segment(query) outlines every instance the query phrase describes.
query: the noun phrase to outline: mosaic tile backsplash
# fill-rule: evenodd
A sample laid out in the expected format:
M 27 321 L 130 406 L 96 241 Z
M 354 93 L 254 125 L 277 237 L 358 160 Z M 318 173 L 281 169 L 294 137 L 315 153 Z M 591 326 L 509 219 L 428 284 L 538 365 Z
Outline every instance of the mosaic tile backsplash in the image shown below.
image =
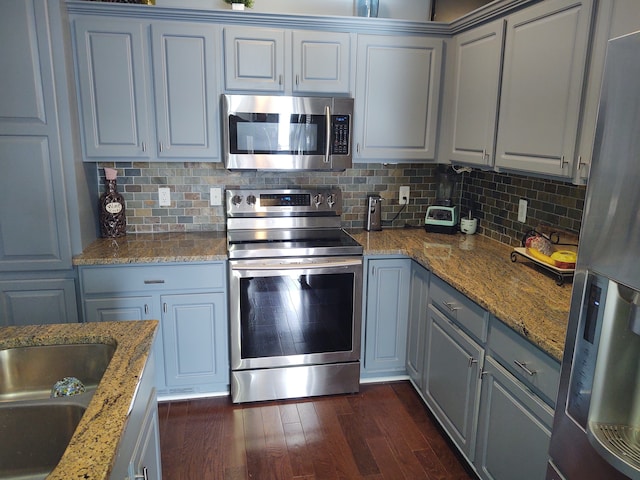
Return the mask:
M 306 172 L 302 173 L 272 172 L 231 172 L 218 163 L 104 162 L 97 164 L 100 191 L 96 193 L 96 200 L 104 190 L 104 166 L 118 169 L 118 189 L 125 198 L 127 217 L 127 231 L 133 233 L 204 231 L 225 231 L 225 212 L 223 206 L 209 206 L 209 187 L 234 188 L 340 188 L 343 193 L 343 228 L 363 228 L 366 216 L 365 209 L 368 194 L 379 194 L 383 199 L 383 227 L 421 226 L 428 206 L 434 203 L 436 196 L 436 165 L 412 164 L 384 164 L 376 163 L 358 164 L 344 172 Z M 474 170 L 460 175 L 459 192 L 455 192 L 464 215 L 471 208 L 474 216 L 479 218 L 479 233 L 510 245 L 518 245 L 524 232 L 543 223 L 577 233 L 579 229 L 584 201 L 585 188 L 554 181 Z M 158 186 L 167 186 L 171 192 L 171 207 L 158 207 Z M 528 215 L 526 224 L 517 222 L 518 201 L 522 197 L 529 201 Z M 399 205 L 398 194 L 400 185 L 410 185 L 410 202 L 404 209 Z

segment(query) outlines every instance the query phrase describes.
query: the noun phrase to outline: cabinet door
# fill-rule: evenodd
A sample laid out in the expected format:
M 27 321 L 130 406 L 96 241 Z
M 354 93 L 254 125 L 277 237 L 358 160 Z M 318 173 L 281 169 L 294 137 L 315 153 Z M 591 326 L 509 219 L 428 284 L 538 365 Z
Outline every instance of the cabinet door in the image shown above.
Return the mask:
M 285 30 L 245 27 L 224 27 L 225 90 L 243 90 L 277 92 L 282 92 L 285 88 Z
M 442 40 L 422 37 L 403 37 L 360 35 L 358 39 L 355 101 L 357 140 L 355 160 L 377 159 L 410 160 L 434 160 L 435 148 L 437 131 L 442 53 Z
M 154 318 L 154 299 L 150 296 L 137 296 L 135 297 L 117 297 L 90 299 L 84 300 L 85 314 L 85 322 L 91 322 L 116 321 L 123 321 L 146 320 Z
M 203 384 L 229 384 L 228 335 L 225 293 L 203 293 L 198 294 L 163 295 L 161 299 L 163 311 L 162 325 L 164 346 L 166 381 L 168 387 Z
M 505 54 L 495 166 L 499 168 L 553 175 L 560 177 L 570 176 L 572 172 L 576 142 L 591 18 L 592 0 L 547 0 L 508 17 L 505 45 Z
M 0 94 L 0 207 L 0 271 L 22 271 L 71 269 L 71 234 L 69 230 L 68 207 L 65 196 L 65 181 L 58 115 L 58 101 L 55 88 L 51 30 L 47 3 L 42 0 L 18 1 L 0 1 L 0 69 L 2 76 Z
M 350 93 L 350 75 L 351 67 L 350 54 L 351 50 L 350 33 L 334 33 L 307 31 L 292 31 L 293 67 L 293 92 L 303 92 Z
M 176 23 L 154 23 L 151 28 L 155 93 L 155 106 L 157 125 L 158 157 L 184 157 L 209 159 L 220 158 L 218 131 L 219 123 L 216 51 L 215 47 L 217 30 L 211 25 Z
M 372 373 L 404 373 L 406 361 L 406 346 L 408 315 L 410 271 L 410 259 L 380 259 L 369 261 L 365 331 L 365 347 L 364 370 L 367 374 Z
M 553 415 L 553 410 L 521 384 L 497 363 L 491 357 L 487 357 L 483 374 L 476 460 L 477 471 L 482 479 L 495 480 L 539 480 L 545 478 Z
M 497 123 L 497 116 L 504 31 L 504 20 L 499 20 L 456 36 L 454 49 L 455 75 L 454 100 L 451 116 L 452 149 L 450 153 L 450 160 L 471 164 L 489 166 L 493 165 L 495 138 Z
M 73 323 L 78 322 L 78 310 L 76 299 L 75 281 L 71 279 L 41 279 L 37 280 L 20 280 L 0 281 L 0 326 L 18 326 L 38 324 Z
M 426 334 L 429 284 L 430 272 L 415 262 L 412 262 L 411 279 L 411 290 L 409 302 L 409 312 L 407 346 L 407 372 L 413 382 L 421 389 L 426 345 Z
M 424 399 L 452 439 L 469 459 L 473 461 L 480 382 L 479 371 L 484 353 L 482 348 L 434 307 L 430 304 L 427 323 L 427 336 L 423 387 Z
M 161 462 L 158 411 L 156 397 L 154 388 L 151 398 L 147 407 L 141 429 L 131 456 L 131 461 L 129 465 L 129 480 L 141 479 L 158 480 L 162 478 Z
M 149 86 L 145 73 L 146 57 L 143 24 L 122 19 L 94 18 L 87 17 L 75 20 L 75 44 L 85 152 L 88 158 L 114 157 L 148 157 L 153 144 L 150 133 L 148 118 L 147 93 Z

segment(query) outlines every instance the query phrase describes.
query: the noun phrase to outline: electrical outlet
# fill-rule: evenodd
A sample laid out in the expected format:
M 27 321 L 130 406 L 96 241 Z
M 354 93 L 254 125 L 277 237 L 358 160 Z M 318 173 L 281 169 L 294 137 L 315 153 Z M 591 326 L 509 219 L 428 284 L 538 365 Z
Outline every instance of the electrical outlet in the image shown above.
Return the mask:
M 210 206 L 218 206 L 222 205 L 222 189 L 219 187 L 210 187 Z
M 410 195 L 410 187 L 408 186 L 400 186 L 399 191 L 399 204 L 402 205 L 407 204 L 409 203 Z
M 158 187 L 159 206 L 171 206 L 170 189 L 167 187 Z
M 522 223 L 526 222 L 527 213 L 527 209 L 528 203 L 526 199 L 521 199 L 519 200 L 518 211 L 518 221 Z

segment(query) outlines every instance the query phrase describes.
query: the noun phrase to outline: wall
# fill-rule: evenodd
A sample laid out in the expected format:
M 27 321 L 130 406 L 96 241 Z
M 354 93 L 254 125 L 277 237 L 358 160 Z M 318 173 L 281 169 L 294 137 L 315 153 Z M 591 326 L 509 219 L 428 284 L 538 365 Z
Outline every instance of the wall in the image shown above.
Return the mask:
M 118 168 L 118 188 L 125 198 L 127 213 L 128 233 L 139 233 L 182 231 L 225 231 L 225 207 L 209 207 L 209 187 L 236 188 L 298 188 L 339 187 L 343 193 L 343 227 L 359 229 L 364 225 L 367 194 L 376 193 L 383 197 L 383 225 L 397 227 L 422 225 L 427 206 L 434 202 L 436 189 L 436 165 L 410 164 L 387 165 L 378 163 L 360 164 L 344 172 L 306 172 L 302 174 L 253 172 L 229 172 L 219 163 L 105 162 L 97 165 L 99 188 L 96 198 L 104 191 L 104 166 Z M 560 182 L 515 175 L 475 171 L 461 174 L 462 209 L 464 215 L 471 206 L 475 216 L 480 217 L 479 233 L 510 245 L 518 245 L 524 232 L 541 224 L 553 225 L 574 233 L 579 233 L 585 189 Z M 398 194 L 400 185 L 409 185 L 411 190 L 409 204 L 392 224 L 391 221 L 400 210 Z M 167 186 L 171 189 L 172 207 L 158 207 L 158 186 Z M 517 223 L 517 205 L 520 198 L 529 199 L 527 224 Z

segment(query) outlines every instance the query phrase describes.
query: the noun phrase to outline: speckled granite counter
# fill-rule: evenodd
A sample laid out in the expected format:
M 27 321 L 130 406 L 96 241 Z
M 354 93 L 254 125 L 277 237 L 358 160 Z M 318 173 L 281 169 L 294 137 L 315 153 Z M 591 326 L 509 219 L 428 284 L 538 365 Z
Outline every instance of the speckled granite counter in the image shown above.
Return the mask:
M 115 353 L 59 464 L 46 479 L 51 480 L 86 479 L 99 480 L 108 479 L 114 461 L 119 441 L 125 429 L 129 409 L 145 364 L 151 349 L 158 322 L 154 321 L 110 322 L 0 328 L 0 348 L 55 344 L 88 343 L 104 343 L 116 345 Z
M 483 236 L 458 234 L 452 235 L 426 233 L 423 229 L 390 229 L 377 232 L 348 231 L 363 246 L 365 255 L 406 255 L 417 261 L 439 277 L 467 296 L 555 358 L 560 361 L 563 353 L 568 317 L 572 284 L 569 282 L 561 287 L 557 286 L 554 279 L 526 264 L 524 257 L 514 264 L 510 259 L 512 248 Z
M 514 263 L 509 259 L 512 248 L 482 236 L 450 235 L 426 233 L 423 229 L 386 229 L 378 232 L 355 230 L 348 231 L 364 248 L 365 255 L 405 255 L 417 261 L 500 319 L 558 360 L 562 358 L 570 300 L 571 282 L 559 288 L 553 278 L 527 265 L 523 258 Z M 74 265 L 94 265 L 227 260 L 225 233 L 203 232 L 199 233 L 173 233 L 128 235 L 118 239 L 99 239 L 87 248 L 80 256 L 74 257 Z
M 116 239 L 99 239 L 94 242 L 80 255 L 73 258 L 73 265 L 102 265 L 136 263 L 190 262 L 223 260 L 227 260 L 227 253 L 226 234 L 217 232 L 195 232 L 191 233 L 130 234 Z

